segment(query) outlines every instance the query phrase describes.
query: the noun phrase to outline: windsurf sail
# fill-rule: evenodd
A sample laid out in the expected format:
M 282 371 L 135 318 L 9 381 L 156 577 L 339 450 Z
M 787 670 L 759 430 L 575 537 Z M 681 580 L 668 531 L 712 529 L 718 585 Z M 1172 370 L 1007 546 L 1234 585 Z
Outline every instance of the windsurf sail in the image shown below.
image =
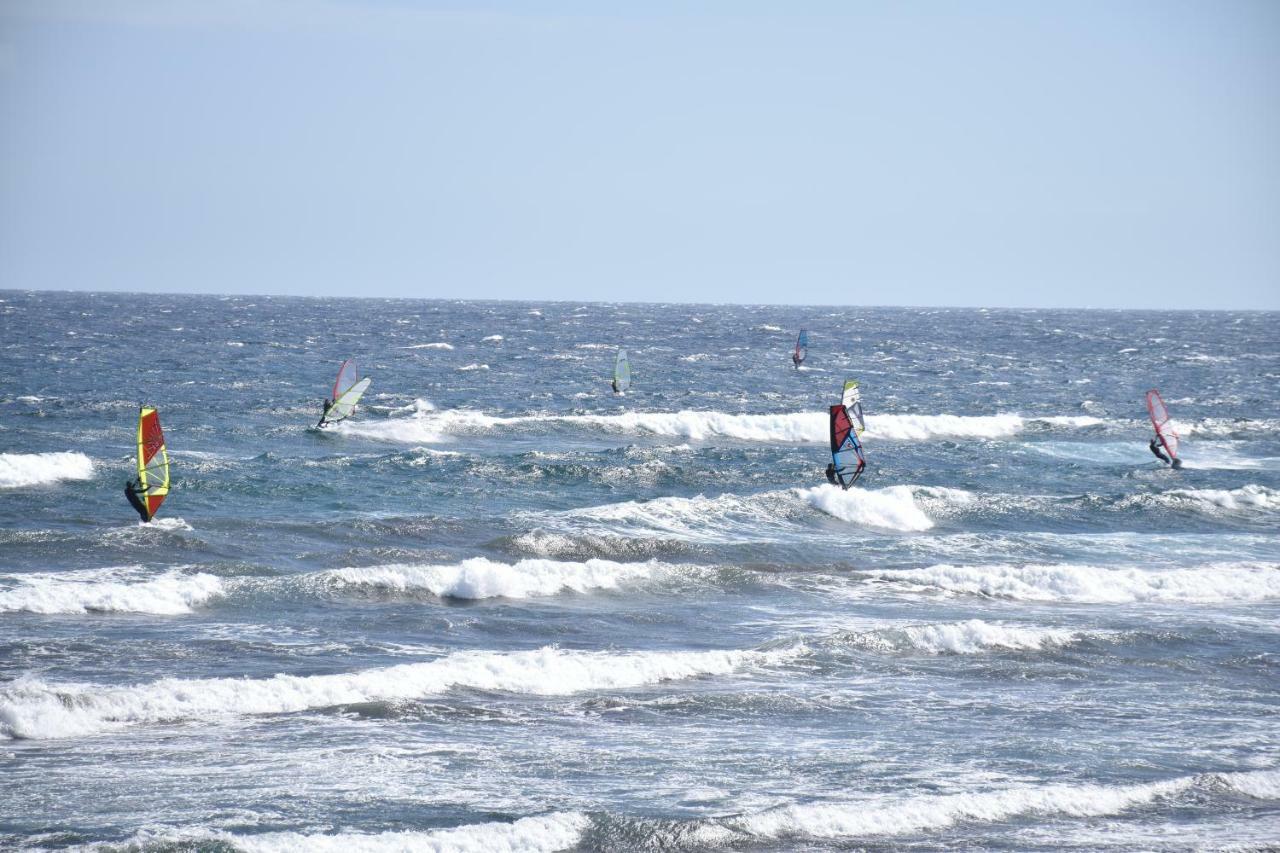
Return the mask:
M 625 349 L 619 349 L 616 357 L 613 384 L 613 389 L 615 393 L 621 393 L 626 391 L 631 385 L 631 372 L 628 357 Z
M 145 523 L 152 519 L 167 495 L 170 487 L 169 463 L 165 441 L 156 408 L 143 405 L 140 409 L 137 434 L 136 478 L 126 486 L 126 497 Z
M 842 392 L 842 404 L 849 412 L 856 433 L 859 437 L 865 430 L 865 421 L 861 401 L 859 384 L 857 380 L 846 380 Z
M 796 368 L 800 367 L 807 357 L 808 338 L 806 329 L 801 329 L 797 338 L 793 355 L 793 362 Z
M 834 476 L 843 489 L 847 489 L 858 479 L 865 467 L 865 458 L 848 411 L 842 403 L 830 407 L 830 437 L 833 462 Z
M 334 383 L 330 398 L 326 401 L 324 411 L 318 425 L 322 427 L 327 424 L 345 419 L 354 413 L 358 402 L 371 383 L 371 378 L 361 378 L 354 360 L 348 359 L 343 362 Z
M 1146 397 L 1147 408 L 1158 439 L 1165 449 L 1171 460 L 1176 460 L 1179 444 L 1179 437 L 1174 427 L 1166 407 L 1158 391 L 1154 389 L 1147 392 Z

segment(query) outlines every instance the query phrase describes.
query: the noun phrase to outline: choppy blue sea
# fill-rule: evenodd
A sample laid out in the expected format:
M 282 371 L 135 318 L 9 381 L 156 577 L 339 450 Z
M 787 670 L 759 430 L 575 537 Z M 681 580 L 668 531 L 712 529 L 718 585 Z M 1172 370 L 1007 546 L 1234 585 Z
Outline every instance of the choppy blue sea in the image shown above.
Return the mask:
M 0 299 L 0 848 L 172 850 L 413 850 L 1248 849 L 1280 843 L 1280 314 L 1108 312 L 415 301 L 4 292 Z M 143 526 L 123 497 L 140 402 L 158 406 L 172 461 L 173 490 L 155 522 Z M 846 377 L 863 383 L 868 473 L 847 493 L 826 484 L 827 412 Z M 374 381 L 355 418 L 322 431 L 313 428 L 340 361 L 351 356 Z M 1159 387 L 1183 436 L 1184 469 L 1171 471 L 1150 456 L 1143 393 Z M 628 349 L 635 385 L 619 398 L 608 387 L 617 346 Z M 789 357 L 798 328 L 810 330 L 809 362 L 797 372 Z

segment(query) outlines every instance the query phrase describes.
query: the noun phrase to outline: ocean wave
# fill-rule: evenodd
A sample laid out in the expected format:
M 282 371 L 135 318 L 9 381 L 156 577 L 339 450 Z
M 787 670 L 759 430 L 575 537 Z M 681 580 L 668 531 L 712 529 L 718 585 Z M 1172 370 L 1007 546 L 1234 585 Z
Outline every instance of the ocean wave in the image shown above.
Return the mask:
M 749 839 L 778 839 L 792 837 L 831 839 L 894 836 L 947 828 L 961 821 L 996 822 L 1026 814 L 1090 817 L 1110 815 L 1183 793 L 1196 784 L 1195 776 L 1143 784 L 1116 786 L 1066 783 L 985 791 L 848 802 L 825 802 L 789 805 L 754 814 L 724 819 L 705 826 L 699 834 L 701 840 L 718 843 Z
M 343 422 L 336 427 L 392 441 L 434 441 L 451 434 L 482 434 L 500 430 L 531 430 L 562 427 L 588 428 L 594 432 L 664 436 L 697 440 L 724 438 L 750 442 L 823 444 L 829 440 L 829 420 L 826 411 L 771 414 L 737 414 L 712 411 L 630 412 L 608 415 L 588 414 L 495 416 L 476 410 L 413 411 L 408 418 L 394 418 L 379 422 Z M 979 416 L 900 414 L 868 414 L 865 440 L 921 441 L 939 438 L 998 439 L 1019 433 L 1032 423 L 1053 428 L 1077 429 L 1104 422 L 1087 416 L 1025 418 L 1015 414 Z
M 725 494 L 716 496 L 666 497 L 616 503 L 551 513 L 527 513 L 533 527 L 558 533 L 667 538 L 695 543 L 714 544 L 772 541 L 794 534 L 801 525 L 820 519 L 814 512 L 854 525 L 902 532 L 916 532 L 932 528 L 934 523 L 921 506 L 971 500 L 969 493 L 958 490 L 941 490 L 918 486 L 894 486 L 881 489 L 854 488 L 846 491 L 827 485 L 743 495 Z
M 340 674 L 297 676 L 283 674 L 264 679 L 211 678 L 207 679 L 170 679 L 124 687 L 66 683 L 52 684 L 31 676 L 0 686 L 0 734 L 12 738 L 45 739 L 93 734 L 129 724 L 205 720 L 241 715 L 280 714 L 363 703 L 414 700 L 460 688 L 538 695 L 565 695 L 583 691 L 623 689 L 700 676 L 726 675 L 751 664 L 762 664 L 797 652 L 725 651 L 625 652 L 572 651 L 546 647 L 537 650 L 514 652 L 460 651 L 435 660 Z
M 285 853 L 298 850 L 339 853 L 401 853 L 405 851 L 423 851 L 429 853 L 501 853 L 505 851 L 527 853 L 551 853 L 575 846 L 591 822 L 586 815 L 576 812 L 561 812 L 542 816 L 523 818 L 510 823 L 492 822 L 431 831 L 396 831 L 374 834 L 347 832 L 332 834 L 308 834 L 292 832 L 269 833 L 255 836 L 218 835 L 221 839 L 246 853 Z
M 94 466 L 90 457 L 78 452 L 52 452 L 31 454 L 11 453 L 0 453 L 0 488 L 18 488 L 47 485 L 64 480 L 87 480 L 93 477 Z
M 963 622 L 913 625 L 864 631 L 844 632 L 836 636 L 836 641 L 860 647 L 884 651 L 911 651 L 932 654 L 977 654 L 994 650 L 1013 651 L 1032 651 L 1067 645 L 1082 639 L 1082 632 L 1053 628 L 1029 627 L 972 619 Z
M 942 564 L 916 569 L 873 570 L 865 572 L 867 576 L 919 589 L 1029 601 L 1053 601 L 1087 603 L 1173 602 L 1198 603 L 1257 601 L 1280 597 L 1280 564 L 1260 563 L 1219 563 L 1190 568 L 1154 570 L 1131 568 L 1111 568 L 1073 564 L 1023 565 L 1003 564 L 962 566 Z
M 458 368 L 458 371 L 465 372 L 481 370 L 486 371 L 490 369 L 487 364 L 475 363 L 471 363 Z
M 924 531 L 933 527 L 934 523 L 916 503 L 914 490 L 909 486 L 894 486 L 876 490 L 855 489 L 843 490 L 824 485 L 795 491 L 803 500 L 824 513 L 838 519 L 859 525 L 901 531 Z
M 340 587 L 359 587 L 403 592 L 424 591 L 437 596 L 462 599 L 523 598 L 554 595 L 567 591 L 582 593 L 597 589 L 614 589 L 624 583 L 648 578 L 669 569 L 657 563 L 622 563 L 596 559 L 574 562 L 529 559 L 507 564 L 477 557 L 452 565 L 389 565 L 331 570 L 318 575 L 322 580 Z
M 1235 512 L 1259 509 L 1280 509 L 1280 491 L 1254 484 L 1249 484 L 1239 488 L 1230 490 L 1200 489 L 1174 489 L 1157 496 L 1157 500 L 1167 504 L 1186 505 L 1203 510 L 1213 510 L 1217 509 Z
M 416 350 L 421 349 L 446 350 L 453 350 L 454 346 L 446 342 L 432 342 L 396 347 L 399 349 Z
M 522 818 L 509 822 L 497 821 L 431 830 L 407 830 L 372 833 L 345 831 L 332 833 L 285 831 L 248 835 L 207 827 L 147 827 L 122 844 L 128 850 L 160 850 L 215 847 L 249 853 L 283 853 L 300 850 L 328 853 L 405 853 L 410 850 L 432 853 L 552 853 L 574 847 L 591 823 L 589 816 L 578 812 L 555 812 L 549 814 Z M 103 850 L 103 845 L 94 845 L 86 849 Z M 117 845 L 107 845 L 105 849 L 116 849 Z
M 220 578 L 204 573 L 189 574 L 175 569 L 148 579 L 140 567 L 123 567 L 109 569 L 55 573 L 31 573 L 0 575 L 0 583 L 9 588 L 0 590 L 0 612 L 27 612 L 43 614 L 118 613 L 145 613 L 161 615 L 176 615 L 188 613 L 225 592 Z

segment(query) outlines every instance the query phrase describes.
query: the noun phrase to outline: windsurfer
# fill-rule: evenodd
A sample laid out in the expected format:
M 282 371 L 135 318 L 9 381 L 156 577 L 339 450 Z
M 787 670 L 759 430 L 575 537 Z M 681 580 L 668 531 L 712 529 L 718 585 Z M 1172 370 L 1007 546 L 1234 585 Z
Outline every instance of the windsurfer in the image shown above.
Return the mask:
M 327 417 L 335 402 L 334 398 L 326 398 L 322 405 L 323 405 L 321 418 L 318 424 L 318 427 L 323 428 L 327 422 Z
M 1181 468 L 1181 460 L 1176 458 L 1170 459 L 1161 449 L 1160 441 L 1157 436 L 1149 442 L 1149 449 L 1158 459 L 1174 468 Z
M 613 393 L 617 394 L 620 393 L 616 377 L 611 383 Z
M 826 480 L 832 485 L 837 485 L 836 472 L 834 463 L 829 463 L 825 470 Z
M 143 487 L 141 481 L 136 478 L 127 482 L 125 488 L 125 493 L 128 500 L 131 505 L 138 513 L 143 522 L 147 522 L 150 520 L 147 508 L 138 495 Z

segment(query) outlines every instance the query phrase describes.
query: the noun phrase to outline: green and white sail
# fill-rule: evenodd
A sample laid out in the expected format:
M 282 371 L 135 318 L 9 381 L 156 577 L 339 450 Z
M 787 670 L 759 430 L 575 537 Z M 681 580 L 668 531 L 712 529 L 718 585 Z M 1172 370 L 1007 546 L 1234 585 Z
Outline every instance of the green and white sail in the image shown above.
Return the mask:
M 615 393 L 623 393 L 631 386 L 631 371 L 627 354 L 625 349 L 619 349 L 616 357 L 614 370 L 613 387 Z
M 865 421 L 862 407 L 860 390 L 858 380 L 845 380 L 842 395 L 842 404 L 849 412 L 856 434 L 860 436 L 865 430 Z
M 332 395 L 326 404 L 319 426 L 345 419 L 353 414 L 360 399 L 371 383 L 371 378 L 361 378 L 353 359 L 347 359 L 341 366 L 332 390 Z

